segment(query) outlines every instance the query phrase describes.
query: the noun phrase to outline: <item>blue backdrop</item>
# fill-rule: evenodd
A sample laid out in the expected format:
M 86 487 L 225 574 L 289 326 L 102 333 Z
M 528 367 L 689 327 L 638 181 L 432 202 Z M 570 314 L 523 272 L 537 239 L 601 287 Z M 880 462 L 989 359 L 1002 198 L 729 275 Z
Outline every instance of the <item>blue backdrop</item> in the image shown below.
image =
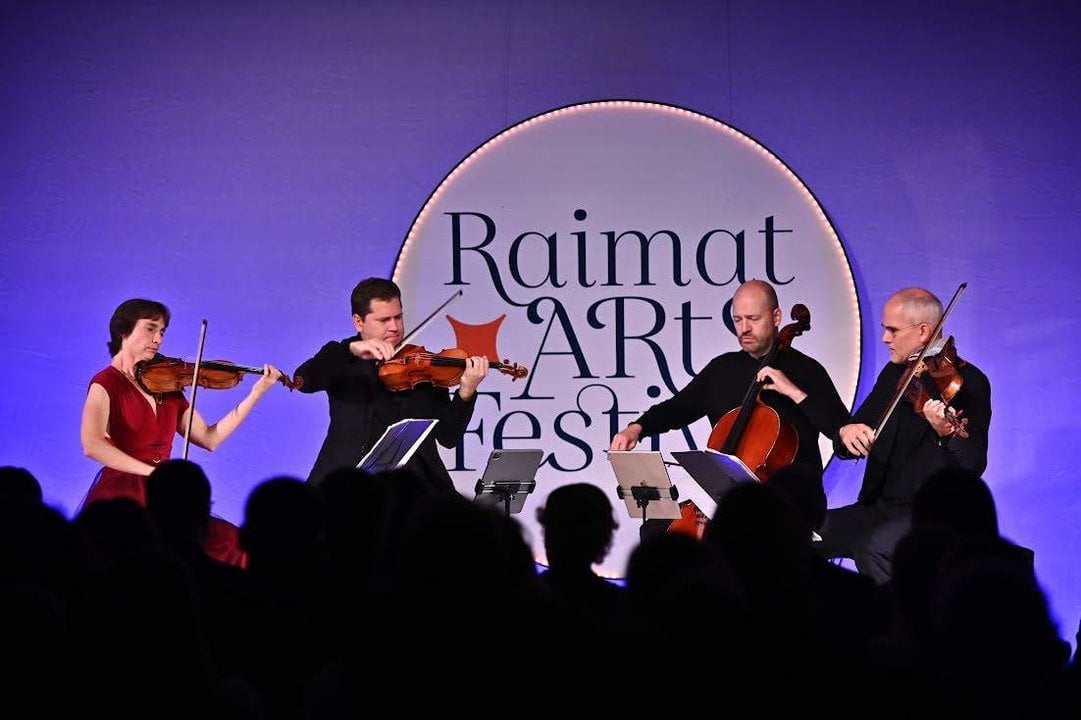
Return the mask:
M 208 319 L 206 357 L 292 369 L 327 340 L 351 333 L 347 293 L 363 275 L 389 275 L 402 239 L 430 192 L 459 160 L 503 128 L 557 106 L 608 98 L 631 98 L 677 104 L 724 121 L 755 137 L 801 175 L 829 213 L 852 259 L 864 319 L 860 400 L 887 356 L 877 336 L 882 303 L 904 285 L 924 285 L 947 299 L 962 280 L 970 287 L 948 326 L 961 352 L 986 370 L 995 388 L 988 480 L 997 499 L 1004 534 L 1034 549 L 1039 576 L 1070 641 L 1081 617 L 1077 419 L 1078 377 L 1069 364 L 1078 347 L 1077 229 L 1081 219 L 1081 112 L 1079 14 L 1072 3 L 915 2 L 898 4 L 748 0 L 685 2 L 284 2 L 141 2 L 73 3 L 7 3 L 0 16 L 0 139 L 4 157 L 0 178 L 0 331 L 3 335 L 0 463 L 25 466 L 42 480 L 48 502 L 72 514 L 98 467 L 81 453 L 77 429 L 87 382 L 107 361 L 108 317 L 121 300 L 138 296 L 163 300 L 174 312 L 164 352 L 193 358 L 201 319 Z M 275 389 L 218 453 L 192 452 L 214 482 L 215 512 L 237 522 L 251 487 L 274 474 L 307 475 L 326 427 L 326 399 Z M 825 476 L 832 506 L 854 498 L 862 467 L 833 461 Z M 199 409 L 213 421 L 241 398 L 239 390 L 199 393 Z

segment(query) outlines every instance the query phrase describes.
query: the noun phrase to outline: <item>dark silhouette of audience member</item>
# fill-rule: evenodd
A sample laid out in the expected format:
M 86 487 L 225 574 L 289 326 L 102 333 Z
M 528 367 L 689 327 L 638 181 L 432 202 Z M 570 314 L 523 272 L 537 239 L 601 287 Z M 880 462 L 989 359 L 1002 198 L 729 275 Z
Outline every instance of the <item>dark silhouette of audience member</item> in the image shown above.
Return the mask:
M 913 497 L 912 518 L 913 526 L 939 525 L 951 528 L 966 537 L 997 538 L 999 534 L 997 509 L 990 488 L 981 477 L 962 468 L 944 468 L 931 475 Z
M 207 643 L 197 596 L 190 574 L 178 558 L 161 548 L 127 554 L 89 575 L 84 611 L 76 628 L 77 664 L 80 669 L 79 710 L 82 715 L 116 718 L 132 718 L 259 717 L 257 710 L 233 695 L 219 682 Z
M 655 671 L 663 678 L 680 679 L 687 683 L 704 682 L 733 700 L 748 687 L 743 683 L 763 670 L 751 657 L 756 638 L 750 601 L 741 581 L 725 557 L 713 546 L 685 533 L 671 532 L 647 535 L 630 553 L 626 569 L 627 628 L 625 642 L 614 647 L 612 657 L 629 694 L 626 699 L 636 704 L 640 699 L 634 695 L 634 684 L 626 679 L 641 671 L 642 663 L 661 663 Z
M 1067 703 L 1066 660 L 1070 648 L 1058 636 L 1036 578 L 1030 551 L 1000 537 L 995 503 L 988 485 L 978 476 L 955 467 L 934 473 L 913 497 L 912 528 L 896 547 L 893 578 L 882 587 L 889 592 L 892 623 L 876 646 L 872 660 L 875 694 L 897 698 L 886 713 L 886 717 L 906 718 L 938 713 L 960 718 L 1077 717 L 1063 710 Z
M 32 708 L 33 715 L 45 717 L 67 717 L 80 708 L 77 699 L 63 689 L 73 686 L 80 670 L 72 659 L 69 629 L 75 604 L 81 595 L 82 577 L 77 531 L 58 511 L 43 504 L 40 483 L 28 470 L 9 466 L 0 469 L 0 639 L 5 669 L 0 676 L 0 695 L 11 713 L 14 708 Z
M 737 485 L 725 493 L 705 530 L 702 541 L 712 545 L 729 561 L 749 596 L 756 637 L 747 659 L 759 668 L 769 666 L 771 687 L 787 687 L 791 694 L 766 693 L 759 706 L 770 711 L 797 710 L 794 698 L 835 677 L 827 626 L 819 620 L 816 594 L 806 571 L 810 540 L 806 524 L 786 497 L 772 486 L 758 482 L 746 482 Z
M 477 647 L 478 655 L 488 659 L 490 668 L 509 669 L 540 681 L 554 681 L 553 673 L 568 683 L 576 677 L 567 664 L 551 663 L 553 655 L 565 654 L 568 630 L 556 622 L 552 604 L 537 576 L 535 563 L 517 520 L 492 507 L 472 502 L 459 495 L 434 497 L 416 512 L 405 535 L 397 565 L 395 636 L 386 647 L 401 663 L 417 649 L 437 671 L 434 687 L 457 688 L 476 682 L 475 667 L 461 662 L 463 647 Z M 508 685 L 504 699 L 510 700 L 519 689 Z
M 537 519 L 543 530 L 543 540 L 548 567 L 540 573 L 540 579 L 552 594 L 559 607 L 583 625 L 583 629 L 599 633 L 598 643 L 623 625 L 623 588 L 599 576 L 593 569 L 593 565 L 603 562 L 610 550 L 614 532 L 618 527 L 609 498 L 603 490 L 591 483 L 577 482 L 557 487 L 547 496 L 545 505 L 536 509 Z
M 950 528 L 965 539 L 991 542 L 1001 545 L 1002 551 L 1014 554 L 1017 560 L 1029 566 L 1034 570 L 1034 555 L 1030 549 L 1008 540 L 1000 535 L 996 504 L 989 486 L 980 476 L 959 467 L 946 467 L 933 474 L 917 492 L 913 498 L 912 515 L 913 528 L 935 525 Z
M 196 463 L 183 459 L 170 459 L 157 466 L 146 479 L 146 511 L 160 538 L 162 545 L 177 556 L 191 574 L 203 613 L 208 641 L 219 675 L 232 679 L 239 670 L 238 650 L 241 639 L 238 628 L 241 623 L 248 595 L 246 573 L 240 567 L 212 558 L 206 549 L 206 539 L 211 525 L 211 485 L 203 469 Z
M 316 487 L 326 522 L 324 562 L 329 618 L 336 631 L 331 640 L 337 644 L 336 654 L 350 651 L 353 646 L 366 643 L 365 632 L 371 625 L 371 617 L 378 617 L 389 590 L 388 569 L 391 553 L 389 523 L 393 514 L 394 491 L 383 476 L 370 474 L 357 468 L 348 467 L 330 471 Z
M 885 599 L 886 624 L 872 641 L 867 686 L 870 695 L 894 698 L 888 707 L 879 708 L 883 718 L 918 718 L 939 700 L 937 681 L 930 669 L 936 650 L 935 633 L 931 617 L 931 604 L 937 581 L 940 560 L 962 540 L 957 532 L 945 526 L 933 525 L 913 528 L 895 547 L 892 577 L 881 588 Z
M 373 474 L 350 466 L 329 472 L 318 486 L 326 521 L 326 554 L 331 572 L 336 573 L 346 592 L 362 592 L 370 597 L 385 595 L 393 580 L 395 559 L 413 515 L 431 499 L 441 493 L 433 490 L 431 484 L 406 468 Z
M 41 486 L 36 477 L 27 469 L 14 466 L 1 466 L 0 471 L 0 508 L 29 508 L 41 505 L 43 496 Z
M 145 552 L 160 547 L 161 540 L 157 530 L 145 508 L 130 498 L 117 497 L 100 501 L 101 507 L 94 503 L 83 506 L 75 518 L 75 525 L 79 531 L 83 553 L 82 560 L 91 571 L 118 561 L 131 554 Z
M 792 464 L 777 470 L 765 483 L 788 500 L 802 522 L 803 533 L 807 541 L 803 546 L 802 558 L 804 578 L 808 585 L 814 621 L 820 635 L 821 653 L 817 660 L 818 667 L 832 667 L 827 672 L 846 677 L 861 687 L 856 675 L 866 670 L 872 639 L 885 623 L 888 610 L 873 579 L 830 562 L 813 549 L 813 539 L 825 520 L 827 501 L 820 472 L 806 465 Z
M 682 684 L 712 688 L 726 703 L 754 703 L 757 712 L 816 711 L 845 716 L 871 706 L 881 718 L 1075 718 L 1081 716 L 1077 659 L 1059 636 L 1028 551 L 1000 537 L 993 497 L 981 478 L 952 471 L 931 476 L 913 500 L 911 531 L 896 546 L 892 578 L 876 592 L 889 592 L 888 620 L 865 655 L 867 579 L 822 560 L 809 549 L 825 504 L 818 478 L 797 467 L 780 471 L 764 483 L 740 484 L 723 497 L 701 540 L 673 531 L 644 539 L 629 556 L 624 589 L 596 575 L 592 567 L 606 555 L 615 525 L 610 501 L 594 486 L 575 482 L 553 490 L 539 512 L 549 567 L 540 575 L 518 519 L 455 494 L 430 494 L 423 479 L 401 471 L 371 476 L 350 469 L 328 475 L 318 490 L 295 477 L 274 477 L 256 487 L 247 500 L 240 536 L 250 563 L 242 570 L 208 558 L 202 542 L 209 518 L 210 486 L 197 464 L 168 460 L 146 479 L 147 506 L 120 499 L 88 504 L 72 522 L 42 503 L 39 483 L 24 468 L 0 468 L 0 634 L 9 662 L 0 689 L 9 704 L 23 701 L 41 716 L 228 717 L 237 720 L 352 717 L 367 711 L 372 692 L 408 693 L 411 711 L 474 707 L 479 695 L 498 705 L 523 702 L 523 681 L 542 689 L 530 708 L 556 710 L 573 693 L 579 712 L 640 710 L 641 699 Z M 609 590 L 622 600 L 623 611 L 608 613 Z M 838 697 L 820 695 L 840 682 Z
M 245 610 L 242 626 L 241 673 L 259 692 L 269 719 L 297 717 L 302 711 L 305 688 L 310 679 L 329 659 L 329 632 L 325 610 L 327 604 L 321 559 L 325 534 L 325 521 L 322 507 L 314 486 L 294 477 L 280 476 L 263 481 L 254 488 L 247 500 L 239 540 L 248 557 L 247 574 L 251 598 Z
M 952 549 L 939 563 L 939 577 L 931 604 L 936 644 L 933 669 L 944 698 L 940 708 L 953 718 L 1077 717 L 1063 714 L 1070 696 L 1059 694 L 1069 658 L 1070 645 L 1060 637 L 1043 592 L 1032 571 L 1013 554 L 989 549 L 985 543 L 964 540 Z M 1075 689 L 1072 709 L 1077 710 Z

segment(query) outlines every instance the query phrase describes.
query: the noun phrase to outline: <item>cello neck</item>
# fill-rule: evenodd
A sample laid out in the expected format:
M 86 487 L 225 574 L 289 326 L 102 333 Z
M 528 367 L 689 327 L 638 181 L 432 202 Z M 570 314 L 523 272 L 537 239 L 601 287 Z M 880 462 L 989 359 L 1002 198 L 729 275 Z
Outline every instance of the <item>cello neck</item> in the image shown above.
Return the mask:
M 770 350 L 761 358 L 741 403 L 740 411 L 720 451 L 727 454 L 735 454 L 735 450 L 740 441 L 755 407 L 763 383 L 758 381 L 757 377 L 760 370 L 773 362 L 782 344 L 778 338 L 774 343 Z

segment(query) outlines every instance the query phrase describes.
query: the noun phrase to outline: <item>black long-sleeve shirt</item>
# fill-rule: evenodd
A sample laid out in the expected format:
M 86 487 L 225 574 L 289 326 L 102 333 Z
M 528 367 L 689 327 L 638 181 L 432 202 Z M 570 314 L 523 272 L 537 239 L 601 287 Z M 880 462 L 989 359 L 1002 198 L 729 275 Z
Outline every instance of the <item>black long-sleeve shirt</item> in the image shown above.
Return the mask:
M 819 362 L 793 348 L 779 350 L 770 365 L 781 371 L 808 396 L 798 404 L 776 391 L 761 391 L 759 398 L 768 406 L 776 410 L 782 421 L 789 423 L 797 430 L 798 444 L 794 462 L 804 463 L 821 472 L 823 465 L 818 439 L 819 433 L 832 437 L 841 426 L 850 421 L 850 416 L 827 372 Z M 714 426 L 728 412 L 740 406 L 760 367 L 760 361 L 744 351 L 733 351 L 716 357 L 680 391 L 671 398 L 653 406 L 634 421 L 642 426 L 642 436 L 657 434 L 684 427 L 704 417 Z M 700 445 L 705 447 L 707 439 L 702 438 Z
M 858 499 L 860 503 L 872 503 L 880 499 L 892 505 L 908 505 L 919 488 L 936 470 L 948 466 L 959 466 L 981 476 L 987 465 L 988 435 L 991 417 L 991 388 L 987 376 L 970 362 L 959 367 L 962 380 L 961 387 L 949 404 L 961 412 L 968 421 L 965 427 L 969 437 L 952 436 L 942 440 L 921 412 L 903 398 L 872 445 Z M 875 384 L 854 415 L 854 421 L 876 429 L 896 392 L 906 368 L 905 364 L 888 363 L 880 372 Z M 852 458 L 836 435 L 834 449 L 839 458 Z
M 409 418 L 438 419 L 431 433 L 408 463 L 408 468 L 448 489 L 454 489 L 453 481 L 443 462 L 435 443 L 451 449 L 460 442 L 471 419 L 475 405 L 472 399 L 463 401 L 456 392 L 452 395 L 444 388 L 424 383 L 407 390 L 389 391 L 378 377 L 378 363 L 358 358 L 349 352 L 349 344 L 362 338 L 358 334 L 340 341 L 328 342 L 311 358 L 300 365 L 294 374 L 302 381 L 299 390 L 306 393 L 325 391 L 328 396 L 330 421 L 327 433 L 308 479 L 317 484 L 330 471 L 340 467 L 355 466 L 392 423 Z

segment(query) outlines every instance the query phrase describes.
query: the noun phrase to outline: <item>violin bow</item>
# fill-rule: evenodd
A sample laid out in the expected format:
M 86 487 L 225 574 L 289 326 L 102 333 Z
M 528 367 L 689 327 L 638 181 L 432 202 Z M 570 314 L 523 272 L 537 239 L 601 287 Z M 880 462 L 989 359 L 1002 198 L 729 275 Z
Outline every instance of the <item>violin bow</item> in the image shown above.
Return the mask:
M 187 461 L 191 437 L 191 433 L 195 411 L 195 403 L 197 391 L 199 386 L 198 381 L 202 360 L 207 326 L 207 320 L 203 319 L 201 324 L 192 381 L 192 393 L 189 405 L 189 416 L 184 441 L 182 458 Z
M 463 291 L 459 289 L 438 307 L 413 330 L 403 338 L 394 351 L 395 355 L 426 327 L 437 315 L 454 301 L 463 295 Z
M 912 380 L 912 376 L 928 354 L 936 339 L 940 336 L 945 323 L 952 310 L 967 287 L 967 282 L 963 282 L 958 287 L 935 327 L 928 341 L 920 350 L 914 361 L 910 358 L 910 366 L 906 371 L 906 377 L 902 377 L 904 381 L 900 384 L 899 389 L 875 430 L 875 438 L 879 437 L 886 423 L 904 395 L 905 389 Z

